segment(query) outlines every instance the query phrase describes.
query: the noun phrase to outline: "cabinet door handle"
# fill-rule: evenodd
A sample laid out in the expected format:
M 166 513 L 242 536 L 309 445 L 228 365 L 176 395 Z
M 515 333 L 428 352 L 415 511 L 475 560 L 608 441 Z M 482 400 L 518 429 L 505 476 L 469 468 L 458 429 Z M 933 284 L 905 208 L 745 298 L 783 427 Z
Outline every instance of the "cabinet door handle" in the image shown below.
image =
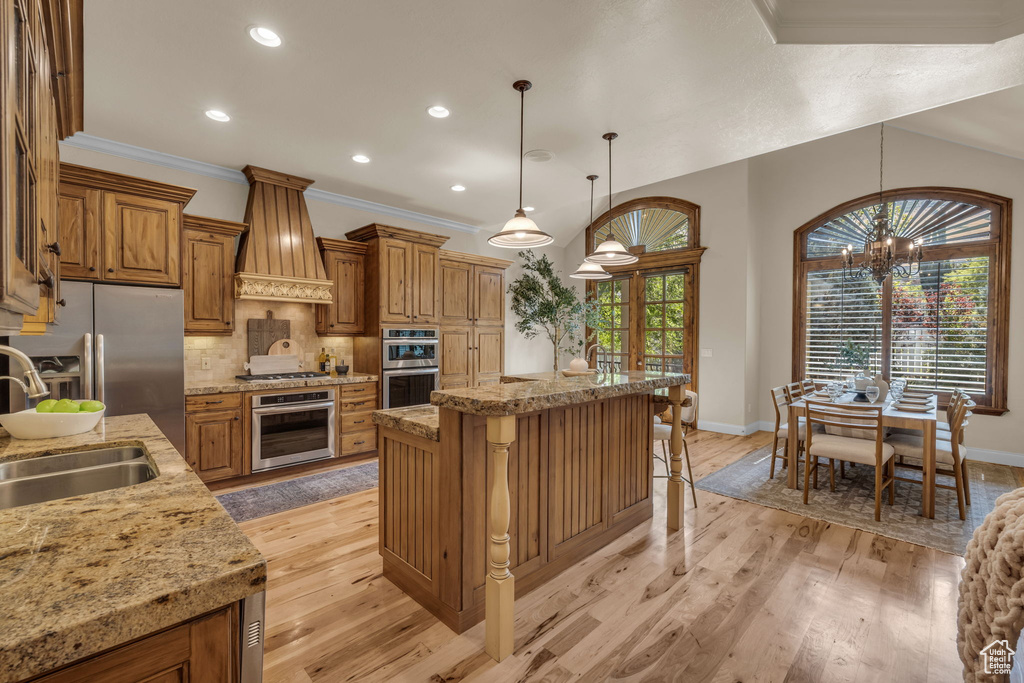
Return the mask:
M 46 246 L 49 251 L 59 257 L 62 255 L 62 254 L 59 242 L 54 242 Z
M 52 273 L 47 273 L 46 276 L 38 280 L 37 284 L 53 289 L 55 282 L 54 277 Z
M 109 273 L 113 273 L 115 272 L 113 268 L 109 268 L 108 266 L 107 272 Z
M 91 272 L 95 272 L 96 271 L 96 267 L 95 266 L 91 266 L 87 269 Z
M 236 416 L 232 418 L 234 419 L 232 420 L 236 421 L 240 420 L 240 417 L 238 416 Z
M 66 300 L 62 298 L 56 302 L 56 305 L 63 307 L 66 307 Z

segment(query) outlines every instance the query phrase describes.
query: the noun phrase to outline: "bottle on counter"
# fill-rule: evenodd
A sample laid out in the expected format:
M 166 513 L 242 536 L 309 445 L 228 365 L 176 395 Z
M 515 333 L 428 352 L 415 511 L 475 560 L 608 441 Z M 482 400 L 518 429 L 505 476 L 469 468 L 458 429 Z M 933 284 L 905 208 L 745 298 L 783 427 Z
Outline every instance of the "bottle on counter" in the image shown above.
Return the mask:
M 321 351 L 317 359 L 319 372 L 326 372 L 327 370 L 328 357 L 326 353 L 326 347 L 322 347 Z
M 338 362 L 336 353 L 333 348 L 331 353 L 328 359 L 330 376 L 333 378 L 338 378 L 337 367 Z

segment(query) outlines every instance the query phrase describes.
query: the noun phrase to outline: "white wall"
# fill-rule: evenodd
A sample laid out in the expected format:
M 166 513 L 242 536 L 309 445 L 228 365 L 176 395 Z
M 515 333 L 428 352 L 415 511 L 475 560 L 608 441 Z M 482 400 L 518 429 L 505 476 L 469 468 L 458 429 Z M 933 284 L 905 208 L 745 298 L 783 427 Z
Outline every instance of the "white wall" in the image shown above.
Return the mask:
M 194 188 L 198 191 L 185 209 L 186 213 L 235 221 L 243 220 L 249 185 L 228 181 L 62 144 L 60 151 L 62 161 Z M 444 248 L 464 252 L 518 261 L 515 250 L 492 247 L 485 241 L 491 232 L 483 231 L 475 235 L 352 209 L 321 201 L 306 199 L 315 235 L 343 239 L 346 232 L 373 222 L 449 236 Z M 525 372 L 548 371 L 552 366 L 552 348 L 543 340 L 525 340 L 514 328 L 514 316 L 506 310 L 506 372 Z M 564 249 L 554 246 L 536 251 L 547 254 L 563 270 Z M 513 280 L 522 272 L 517 264 L 507 270 L 507 283 Z

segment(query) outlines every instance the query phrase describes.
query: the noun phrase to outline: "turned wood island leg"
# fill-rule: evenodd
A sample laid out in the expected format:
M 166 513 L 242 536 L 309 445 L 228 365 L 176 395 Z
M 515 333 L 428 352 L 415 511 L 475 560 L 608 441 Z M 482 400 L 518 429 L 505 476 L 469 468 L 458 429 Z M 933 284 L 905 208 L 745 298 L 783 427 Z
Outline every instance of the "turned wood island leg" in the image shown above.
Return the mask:
M 670 531 L 675 531 L 683 528 L 683 513 L 685 493 L 685 487 L 681 475 L 683 463 L 682 459 L 683 439 L 681 420 L 681 411 L 684 389 L 681 385 L 669 387 L 669 400 L 673 408 L 670 444 L 670 475 L 667 484 L 667 506 L 668 510 L 667 519 L 667 526 Z
M 491 493 L 489 524 L 489 572 L 486 579 L 485 598 L 485 652 L 496 661 L 501 661 L 512 653 L 514 642 L 514 577 L 510 571 L 510 496 L 508 476 L 509 446 L 515 440 L 516 416 L 487 417 L 487 447 L 493 475 Z

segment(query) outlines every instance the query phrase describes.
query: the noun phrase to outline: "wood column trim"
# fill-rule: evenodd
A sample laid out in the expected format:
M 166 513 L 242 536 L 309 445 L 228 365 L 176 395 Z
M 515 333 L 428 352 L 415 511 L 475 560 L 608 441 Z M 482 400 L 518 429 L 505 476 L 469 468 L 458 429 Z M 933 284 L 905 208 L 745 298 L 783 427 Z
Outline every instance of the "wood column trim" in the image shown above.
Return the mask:
M 670 446 L 670 474 L 668 482 L 667 524 L 669 531 L 677 531 L 683 527 L 683 515 L 685 491 L 684 483 L 681 476 L 682 464 L 683 437 L 681 419 L 681 410 L 684 393 L 684 387 L 679 385 L 669 387 L 669 401 L 673 407 Z
M 510 544 L 509 527 L 511 510 L 508 474 L 509 447 L 516 437 L 516 416 L 511 416 L 487 417 L 487 446 L 492 468 L 491 499 L 489 522 L 489 572 L 486 579 L 485 600 L 485 650 L 490 657 L 499 662 L 512 654 L 514 643 L 514 577 L 510 571 Z

